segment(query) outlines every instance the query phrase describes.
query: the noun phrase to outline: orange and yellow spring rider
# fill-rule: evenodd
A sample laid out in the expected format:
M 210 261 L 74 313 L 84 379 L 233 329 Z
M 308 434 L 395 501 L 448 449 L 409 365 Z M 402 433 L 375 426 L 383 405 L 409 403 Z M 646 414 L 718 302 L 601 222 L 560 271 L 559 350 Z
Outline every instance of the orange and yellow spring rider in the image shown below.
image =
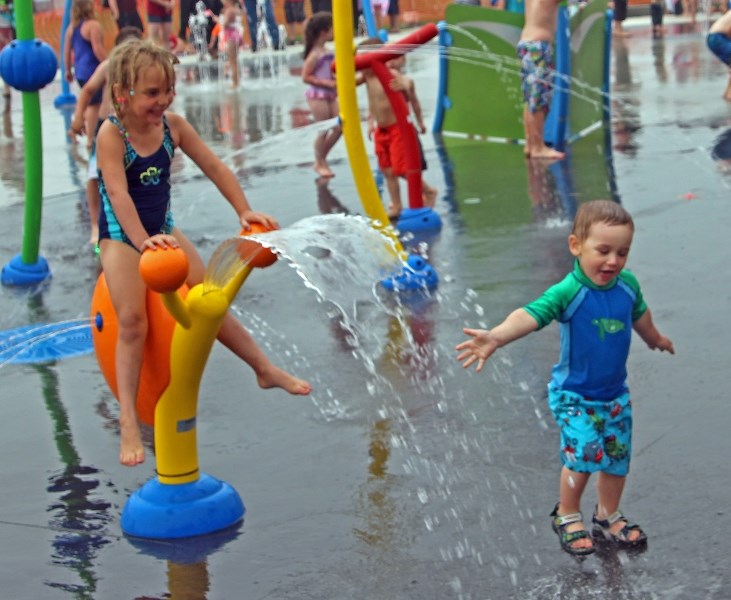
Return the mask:
M 198 465 L 196 428 L 198 394 L 204 367 L 229 306 L 253 268 L 269 266 L 277 259 L 275 254 L 252 239 L 240 238 L 235 248 L 240 258 L 240 267 L 221 288 L 201 283 L 189 290 L 184 283 L 188 273 L 188 260 L 181 248 L 145 252 L 140 259 L 140 272 L 147 286 L 148 329 L 137 401 L 138 419 L 154 427 L 156 476 L 131 495 L 124 508 L 121 519 L 122 530 L 129 535 L 142 538 L 165 539 L 189 537 L 211 533 L 235 525 L 243 518 L 245 507 L 237 492 L 228 484 L 201 472 Z M 116 319 L 103 274 L 99 278 L 92 300 L 91 311 L 94 346 L 101 370 L 116 396 L 115 355 L 117 335 Z M 261 226 L 251 225 L 254 233 L 264 232 Z

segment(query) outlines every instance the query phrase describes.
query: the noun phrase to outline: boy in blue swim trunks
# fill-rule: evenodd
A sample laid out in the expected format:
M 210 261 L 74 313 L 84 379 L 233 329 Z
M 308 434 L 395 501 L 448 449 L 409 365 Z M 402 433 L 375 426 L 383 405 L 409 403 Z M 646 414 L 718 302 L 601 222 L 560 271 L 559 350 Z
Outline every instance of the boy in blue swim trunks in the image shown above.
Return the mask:
M 561 432 L 560 454 L 562 461 L 559 500 L 551 514 L 553 528 L 559 537 L 562 549 L 573 555 L 585 555 L 594 552 L 592 540 L 583 522 L 580 505 L 582 495 L 591 474 L 596 472 L 598 503 L 592 520 L 594 531 L 624 547 L 638 547 L 646 542 L 646 535 L 638 525 L 631 524 L 618 509 L 629 467 L 631 451 L 632 410 L 626 379 L 626 366 L 632 330 L 636 331 L 649 347 L 674 354 L 673 343 L 656 329 L 636 278 L 624 269 L 634 233 L 632 217 L 618 203 L 601 200 L 580 205 L 568 242 L 570 252 L 576 259 L 573 271 L 534 301 L 510 314 L 503 322 L 490 330 L 463 329 L 471 338 L 455 347 L 465 368 L 477 363 L 477 372 L 482 369 L 487 359 L 499 348 L 547 325 L 554 319 L 560 323 L 561 349 L 559 361 L 554 367 L 548 389 L 549 406 Z
M 731 69 L 731 10 L 729 10 L 710 27 L 707 37 L 707 44 L 710 50 L 725 64 Z M 723 96 L 725 100 L 731 101 L 731 75 Z
M 564 154 L 545 145 L 543 134 L 545 119 L 550 107 L 553 85 L 552 81 L 554 67 L 552 42 L 555 37 L 560 0 L 525 0 L 525 22 L 517 48 L 517 54 L 521 61 L 521 85 L 524 104 L 525 154 L 527 158 L 556 160 L 564 158 Z

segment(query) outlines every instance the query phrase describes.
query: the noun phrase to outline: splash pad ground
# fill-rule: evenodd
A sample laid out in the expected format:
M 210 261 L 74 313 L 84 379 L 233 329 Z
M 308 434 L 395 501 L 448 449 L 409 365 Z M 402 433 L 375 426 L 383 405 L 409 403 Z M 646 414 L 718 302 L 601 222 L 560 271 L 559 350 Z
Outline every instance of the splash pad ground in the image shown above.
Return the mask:
M 676 357 L 650 353 L 635 339 L 629 370 L 636 409 L 635 454 L 623 506 L 650 534 L 649 550 L 636 558 L 607 551 L 578 566 L 560 551 L 547 517 L 557 494 L 556 434 L 545 405 L 544 386 L 558 348 L 554 328 L 504 350 L 480 377 L 462 373 L 452 351 L 464 324 L 494 323 L 568 270 L 566 215 L 574 202 L 586 200 L 593 173 L 575 169 L 571 194 L 559 189 L 567 174 L 556 167 L 527 169 L 514 146 L 493 150 L 466 141 L 453 155 L 452 179 L 442 167 L 436 141 L 424 135 L 429 180 L 441 190 L 437 206 L 445 225 L 429 254 L 442 279 L 436 302 L 417 307 L 401 322 L 367 301 L 347 308 L 359 347 L 338 323 L 337 314 L 282 263 L 254 275 L 234 303 L 240 316 L 275 362 L 311 379 L 316 390 L 309 399 L 258 389 L 251 373 L 220 347 L 215 348 L 200 391 L 200 465 L 234 485 L 246 503 L 247 518 L 240 530 L 195 543 L 144 545 L 120 537 L 119 517 L 126 498 L 152 475 L 152 462 L 133 471 L 117 465 L 116 407 L 91 355 L 49 365 L 0 367 L 4 448 L 1 529 L 5 550 L 0 582 L 8 598 L 165 598 L 184 587 L 201 598 L 473 599 L 536 598 L 724 598 L 731 582 L 727 573 L 729 515 L 725 478 L 727 368 L 725 310 L 731 287 L 725 275 L 730 258 L 726 238 L 731 215 L 727 142 L 731 110 L 720 98 L 727 73 L 705 48 L 701 34 L 673 23 L 663 40 L 651 40 L 648 17 L 613 54 L 613 153 L 618 195 L 636 218 L 637 236 L 630 260 L 657 321 L 676 344 Z M 195 122 L 213 148 L 240 174 L 253 206 L 274 213 L 285 227 L 325 210 L 360 211 L 341 144 L 334 150 L 335 179 L 325 187 L 310 170 L 312 131 L 292 129 L 305 116 L 301 83 L 292 76 L 273 94 L 261 83 L 231 94 L 181 87 L 175 108 Z M 84 318 L 99 265 L 85 246 L 87 228 L 80 205 L 83 166 L 63 140 L 62 116 L 51 103 L 58 90 L 43 90 L 46 194 L 41 247 L 54 273 L 41 295 L 0 288 L 1 327 Z M 176 162 L 175 208 L 177 221 L 207 256 L 234 230 L 230 210 L 185 161 Z M 23 156 L 19 100 L 15 96 L 0 145 L 0 247 L 5 258 L 17 252 L 23 213 L 16 168 Z M 423 53 L 409 64 L 428 115 L 433 111 L 436 70 L 433 54 Z M 590 512 L 593 495 L 587 492 L 585 511 Z

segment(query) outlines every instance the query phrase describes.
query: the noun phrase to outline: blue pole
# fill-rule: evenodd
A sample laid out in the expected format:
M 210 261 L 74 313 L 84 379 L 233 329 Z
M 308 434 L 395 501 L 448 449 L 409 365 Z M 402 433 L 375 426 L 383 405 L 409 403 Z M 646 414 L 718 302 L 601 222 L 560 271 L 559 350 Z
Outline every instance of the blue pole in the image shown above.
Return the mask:
M 59 60 L 61 67 L 61 81 L 62 93 L 55 98 L 54 102 L 54 106 L 59 107 L 76 103 L 76 98 L 70 91 L 69 83 L 66 79 L 64 56 L 65 46 L 65 34 L 70 22 L 70 17 L 72 0 L 66 0 L 62 19 L 61 32 L 60 56 Z

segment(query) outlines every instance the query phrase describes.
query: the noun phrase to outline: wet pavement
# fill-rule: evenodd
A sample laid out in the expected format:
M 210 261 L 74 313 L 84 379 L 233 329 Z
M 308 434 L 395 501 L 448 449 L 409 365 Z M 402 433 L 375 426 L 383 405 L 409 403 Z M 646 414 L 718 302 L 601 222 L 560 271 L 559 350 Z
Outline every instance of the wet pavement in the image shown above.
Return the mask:
M 126 498 L 152 476 L 153 464 L 126 470 L 117 463 L 116 407 L 92 355 L 36 366 L 0 365 L 4 449 L 0 520 L 4 552 L 0 572 L 0 596 L 7 598 L 407 599 L 729 598 L 731 545 L 726 458 L 730 418 L 724 417 L 729 362 L 724 314 L 731 292 L 728 277 L 731 106 L 721 99 L 728 72 L 705 47 L 702 33 L 672 22 L 663 38 L 651 39 L 648 18 L 631 21 L 633 36 L 613 48 L 611 174 L 571 158 L 566 165 L 525 167 L 518 146 L 490 147 L 466 140 L 441 146 L 432 136 L 423 136 L 430 182 L 441 190 L 437 208 L 445 225 L 428 250 L 442 281 L 435 298 L 399 313 L 355 295 L 341 313 L 306 286 L 296 272 L 281 264 L 253 274 L 236 299 L 236 311 L 274 361 L 313 381 L 311 399 L 258 389 L 253 375 L 221 348 L 215 348 L 202 382 L 198 434 L 200 467 L 237 488 L 247 507 L 245 522 L 237 531 L 192 541 L 149 544 L 124 538 L 118 523 Z M 575 204 L 598 196 L 597 182 L 634 214 L 637 230 L 629 266 L 638 276 L 659 328 L 675 342 L 676 356 L 649 352 L 636 338 L 628 367 L 636 412 L 633 466 L 622 509 L 649 533 L 649 550 L 636 556 L 606 548 L 580 565 L 561 552 L 547 518 L 558 493 L 557 435 L 545 402 L 545 384 L 558 351 L 555 326 L 501 350 L 481 375 L 463 372 L 453 357 L 464 325 L 493 324 L 564 275 L 571 265 L 565 241 Z M 247 78 L 236 93 L 212 83 L 181 83 L 175 104 L 239 176 L 254 207 L 276 215 L 284 227 L 325 212 L 362 213 L 341 141 L 332 153 L 335 178 L 326 186 L 311 170 L 313 127 L 302 127 L 308 119 L 295 53 L 288 53 L 278 78 Z M 65 114 L 52 106 L 59 89 L 42 90 L 45 194 L 41 248 L 54 274 L 39 293 L 0 287 L 0 328 L 84 318 L 99 266 L 88 246 L 83 196 L 85 150 L 65 143 Z M 231 211 L 188 161 L 175 163 L 174 206 L 177 221 L 207 257 L 235 230 Z M 0 140 L 0 255 L 4 264 L 19 251 L 22 219 L 22 122 L 19 97 L 13 97 Z M 437 73 L 435 52 L 426 49 L 408 60 L 427 116 L 434 113 Z M 593 137 L 580 142 L 601 155 L 604 145 Z M 583 510 L 590 513 L 595 497 L 588 489 Z M 480 166 L 475 173 L 453 162 Z

